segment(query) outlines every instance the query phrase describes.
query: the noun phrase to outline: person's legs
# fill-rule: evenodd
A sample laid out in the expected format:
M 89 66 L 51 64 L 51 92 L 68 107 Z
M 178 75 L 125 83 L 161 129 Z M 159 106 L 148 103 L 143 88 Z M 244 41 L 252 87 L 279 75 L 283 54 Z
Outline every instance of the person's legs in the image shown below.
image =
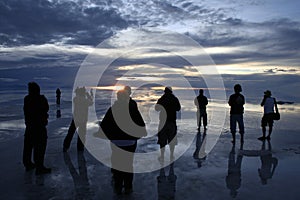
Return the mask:
M 261 140 L 265 140 L 266 138 L 266 131 L 267 121 L 267 117 L 265 114 L 262 118 L 261 122 L 262 132 L 263 135 L 257 139 Z
M 170 152 L 170 161 L 172 162 L 174 159 L 174 155 L 175 145 L 177 145 L 177 128 L 176 123 L 172 122 L 169 122 L 167 128 L 168 126 L 168 141 Z
M 241 137 L 241 143 L 244 142 L 244 126 L 243 115 L 242 114 L 238 116 L 237 121 L 238 122 L 239 130 Z
M 84 151 L 84 147 L 86 136 L 86 123 L 83 123 L 79 125 L 78 130 L 77 148 L 78 151 Z
M 196 115 L 197 115 L 197 127 L 198 125 L 197 130 L 200 131 L 201 122 L 200 117 L 200 112 L 198 108 Z
M 236 119 L 235 115 L 230 115 L 230 128 L 232 136 L 232 142 L 235 143 L 236 133 Z
M 158 158 L 160 162 L 163 162 L 164 160 L 165 147 L 167 143 L 168 139 L 167 130 L 167 122 L 166 122 L 163 127 L 164 128 L 160 128 L 163 126 L 160 124 L 159 125 L 159 129 L 160 131 L 158 133 L 158 142 L 157 142 L 160 146 L 160 153 L 161 153 L 159 158 Z
M 130 172 L 123 172 L 124 180 L 124 184 L 125 192 L 126 194 L 130 194 L 132 192 L 133 184 L 133 179 L 134 175 L 133 170 L 133 165 L 134 153 L 136 149 L 137 145 L 137 143 L 136 143 L 133 145 L 127 146 L 123 148 L 125 150 L 131 153 L 132 154 L 128 154 L 127 162 L 128 166 Z
M 111 148 L 112 152 L 111 157 L 111 161 L 113 174 L 114 184 L 114 189 L 115 193 L 120 194 L 122 193 L 123 180 L 122 179 L 122 171 L 119 171 L 120 159 L 119 151 L 117 146 L 115 144 L 111 143 Z
M 64 140 L 63 145 L 63 149 L 65 153 L 69 148 L 74 134 L 76 130 L 76 128 L 75 123 L 73 118 L 69 127 L 67 135 Z
M 203 115 L 203 122 L 204 130 L 206 130 L 207 124 L 207 114 L 206 111 Z
M 270 140 L 272 132 L 273 126 L 274 121 L 273 120 L 271 116 L 269 114 L 268 118 L 269 132 L 267 137 L 265 137 L 269 140 Z
M 199 132 L 200 130 L 202 121 L 203 115 L 202 115 L 200 110 L 199 122 L 199 126 L 198 124 Z
M 28 171 L 35 168 L 35 164 L 31 161 L 32 156 L 33 144 L 32 138 L 30 134 L 30 132 L 28 128 L 26 128 L 24 138 L 23 155 L 23 164 L 25 167 L 27 171 Z
M 46 150 L 47 142 L 47 131 L 45 127 L 44 127 L 37 133 L 39 134 L 34 140 L 34 160 L 36 164 L 36 174 L 41 174 L 50 173 L 51 171 L 51 169 L 44 166 L 44 158 Z
M 160 157 L 158 158 L 160 162 L 163 162 L 164 160 L 165 146 L 160 145 Z

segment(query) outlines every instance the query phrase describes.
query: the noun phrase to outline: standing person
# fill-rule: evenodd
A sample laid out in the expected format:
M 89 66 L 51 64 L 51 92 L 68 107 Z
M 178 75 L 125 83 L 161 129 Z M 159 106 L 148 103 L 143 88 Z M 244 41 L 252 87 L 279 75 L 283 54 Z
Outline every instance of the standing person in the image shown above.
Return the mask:
M 177 143 L 177 131 L 176 118 L 177 120 L 176 113 L 178 111 L 180 111 L 181 107 L 178 98 L 174 95 L 171 87 L 165 87 L 164 94 L 161 98 L 159 98 L 155 106 L 155 110 L 159 112 L 160 112 L 159 119 L 158 143 L 160 146 L 161 155 L 159 158 L 160 162 L 164 161 L 164 155 L 165 149 L 164 147 L 168 144 L 169 144 L 170 152 L 170 160 L 172 161 L 174 158 L 174 152 L 175 146 Z
M 239 92 L 242 92 L 242 88 L 240 84 L 236 84 L 234 87 L 234 91 L 235 93 L 230 96 L 228 103 L 230 106 L 231 107 L 230 112 L 230 128 L 232 136 L 232 142 L 235 143 L 236 135 L 236 123 L 238 123 L 239 128 L 239 132 L 241 136 L 241 143 L 243 143 L 244 139 L 244 124 L 243 117 L 245 100 L 244 96 Z
M 88 109 L 93 103 L 93 97 L 87 92 L 86 91 L 85 87 L 81 87 L 83 88 L 76 88 L 75 92 L 77 94 L 76 95 L 73 100 L 74 107 L 73 118 L 69 127 L 68 133 L 64 140 L 63 147 L 63 151 L 65 152 L 69 149 L 71 141 L 76 130 L 78 128 L 77 151 L 83 151 L 84 149 L 85 140 L 86 134 L 86 127 L 88 119 Z
M 111 154 L 112 169 L 114 181 L 114 190 L 117 194 L 121 194 L 124 185 L 126 195 L 132 193 L 133 183 L 133 165 L 134 153 L 136 149 L 138 139 L 147 135 L 144 122 L 142 117 L 137 107 L 130 103 L 130 99 L 128 91 L 122 90 L 117 92 L 117 99 L 114 103 L 108 110 L 105 115 L 100 125 L 103 131 L 109 140 L 111 140 L 112 156 Z
M 203 89 L 200 89 L 199 91 L 199 95 L 194 99 L 194 103 L 197 107 L 197 121 L 198 129 L 196 130 L 200 131 L 201 123 L 201 118 L 203 118 L 203 122 L 204 130 L 208 129 L 207 128 L 207 116 L 206 107 L 208 103 L 207 97 L 202 93 L 204 93 Z
M 24 113 L 26 129 L 25 132 L 23 154 L 23 163 L 27 171 L 31 170 L 36 168 L 36 174 L 38 175 L 42 174 L 51 173 L 51 169 L 44 166 L 44 158 L 46 149 L 47 141 L 47 131 L 46 127 L 48 123 L 48 115 L 49 107 L 48 102 L 45 96 L 40 94 L 40 88 L 38 84 L 34 82 L 28 82 L 28 95 L 24 99 L 24 105 L 23 109 Z M 31 161 L 32 149 L 33 150 L 35 164 Z
M 273 122 L 274 107 L 274 105 L 277 110 L 277 106 L 276 99 L 272 97 L 271 91 L 268 90 L 264 92 L 264 96 L 262 102 L 261 101 L 261 106 L 263 106 L 264 110 L 264 114 L 261 121 L 262 130 L 263 136 L 258 138 L 259 140 L 263 140 L 267 139 L 270 140 L 270 138 L 272 131 L 274 120 Z M 267 124 L 269 127 L 269 132 L 267 138 L 266 135 L 266 128 Z
M 56 104 L 59 105 L 60 105 L 61 92 L 59 88 L 57 88 L 56 93 Z

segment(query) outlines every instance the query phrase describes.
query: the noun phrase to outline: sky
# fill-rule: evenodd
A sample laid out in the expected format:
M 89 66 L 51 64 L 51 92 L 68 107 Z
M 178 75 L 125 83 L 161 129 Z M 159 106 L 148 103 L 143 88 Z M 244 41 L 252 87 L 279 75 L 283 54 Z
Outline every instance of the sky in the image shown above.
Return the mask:
M 2 72 L 0 76 L 0 82 L 10 83 L 23 78 L 8 70 L 24 70 L 30 68 L 71 68 L 73 76 L 87 54 L 91 53 L 95 47 L 105 40 L 116 37 L 129 30 L 144 28 L 150 30 L 156 28 L 185 35 L 198 42 L 211 57 L 215 63 L 218 70 L 225 79 L 230 75 L 239 75 L 244 78 L 232 78 L 237 80 L 241 79 L 246 80 L 273 79 L 268 76 L 279 75 L 282 82 L 278 82 L 281 90 L 290 89 L 299 86 L 300 54 L 299 48 L 300 40 L 300 1 L 296 0 L 209 0 L 193 0 L 189 1 L 181 0 L 111 0 L 107 1 L 101 0 L 1 0 L 0 5 L 0 68 Z M 30 77 L 39 80 L 45 80 L 49 79 L 46 73 L 37 72 Z M 135 39 L 133 34 L 131 40 Z M 292 94 L 288 94 L 291 98 Z

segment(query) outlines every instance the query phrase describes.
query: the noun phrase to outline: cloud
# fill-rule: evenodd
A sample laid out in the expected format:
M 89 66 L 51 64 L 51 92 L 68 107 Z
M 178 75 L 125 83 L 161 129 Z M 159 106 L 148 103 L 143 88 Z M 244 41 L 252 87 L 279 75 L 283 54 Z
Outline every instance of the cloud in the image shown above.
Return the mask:
M 89 44 L 96 45 L 104 39 L 112 35 L 114 31 L 125 28 L 131 23 L 121 18 L 116 9 L 109 7 L 104 3 L 106 1 L 84 1 L 42 0 L 37 2 L 36 0 L 24 0 L 20 1 L 14 0 L 5 0 L 0 2 L 0 41 L 2 45 L 7 45 L 42 44 L 52 42 L 61 41 L 68 38 L 67 43 L 84 44 Z
M 206 48 L 216 48 L 210 53 L 216 64 L 244 64 L 252 62 L 263 63 L 273 66 L 299 66 L 300 23 L 299 18 L 288 19 L 283 13 L 276 14 L 277 18 L 262 18 L 258 21 L 253 18 L 243 16 L 243 11 L 253 11 L 262 12 L 266 15 L 278 6 L 278 2 L 270 9 L 270 0 L 249 0 L 245 1 L 217 0 L 204 1 L 168 0 L 164 1 L 148 0 L 135 1 L 127 0 L 110 1 L 94 0 L 43 0 L 39 1 L 33 0 L 2 0 L 0 4 L 0 43 L 3 47 L 12 46 L 37 46 L 51 43 L 59 46 L 75 45 L 95 45 L 112 36 L 117 36 L 125 30 L 139 27 L 154 28 L 161 28 L 185 34 L 189 36 Z M 4 56 L 0 58 L 5 63 L 20 57 L 25 58 L 28 52 L 20 52 L 9 59 Z M 293 5 L 290 2 L 285 8 L 285 11 Z M 127 39 L 138 41 L 134 36 Z M 23 62 L 28 63 L 28 58 Z M 261 11 L 265 7 L 269 9 Z M 33 55 L 31 59 L 37 57 Z

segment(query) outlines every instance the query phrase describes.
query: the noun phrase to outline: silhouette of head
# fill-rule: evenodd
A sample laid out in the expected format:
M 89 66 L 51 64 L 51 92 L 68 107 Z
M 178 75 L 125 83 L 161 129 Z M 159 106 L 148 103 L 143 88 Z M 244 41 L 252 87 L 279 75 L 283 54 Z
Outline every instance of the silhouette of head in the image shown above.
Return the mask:
M 128 91 L 123 90 L 119 90 L 117 93 L 117 100 L 120 101 L 124 102 L 128 100 L 129 98 L 129 96 Z
M 272 95 L 270 90 L 266 90 L 264 93 L 264 95 L 270 97 Z
M 124 92 L 125 91 L 129 94 L 127 95 L 131 95 L 131 87 L 129 86 L 125 86 L 124 88 Z
M 171 94 L 172 92 L 172 87 L 168 86 L 166 87 L 165 88 L 164 92 L 167 93 Z
M 39 85 L 35 82 L 29 82 L 28 85 L 28 91 L 29 95 L 40 95 L 40 89 Z
M 200 95 L 203 95 L 204 92 L 203 89 L 200 89 L 199 92 Z
M 234 91 L 237 93 L 242 92 L 242 88 L 240 84 L 236 84 L 234 87 Z

